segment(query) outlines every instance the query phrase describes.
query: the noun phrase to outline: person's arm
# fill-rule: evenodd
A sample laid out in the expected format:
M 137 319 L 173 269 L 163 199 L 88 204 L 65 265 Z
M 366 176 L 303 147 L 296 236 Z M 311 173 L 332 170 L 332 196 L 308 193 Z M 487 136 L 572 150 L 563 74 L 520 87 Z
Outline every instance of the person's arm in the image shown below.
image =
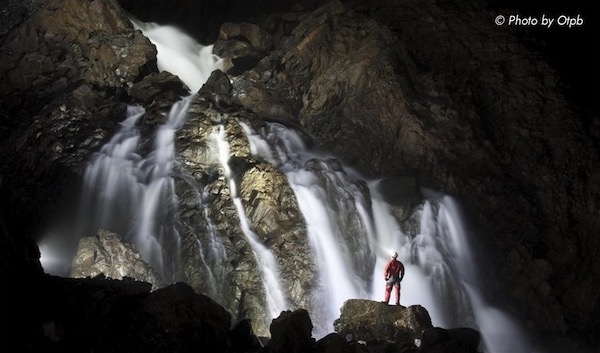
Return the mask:
M 400 276 L 399 280 L 402 281 L 403 278 L 405 273 L 405 268 L 401 261 L 400 263 L 400 270 L 399 272 Z
M 384 277 L 386 281 L 389 279 L 389 271 L 390 263 L 388 262 L 385 267 L 384 273 Z

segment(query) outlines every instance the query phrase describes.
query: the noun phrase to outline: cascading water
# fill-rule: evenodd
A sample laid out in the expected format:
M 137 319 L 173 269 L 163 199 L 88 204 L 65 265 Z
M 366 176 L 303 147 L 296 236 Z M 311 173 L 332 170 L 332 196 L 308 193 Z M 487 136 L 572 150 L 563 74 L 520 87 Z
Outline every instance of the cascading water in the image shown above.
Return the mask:
M 142 31 L 145 36 L 157 47 L 157 65 L 160 71 L 167 71 L 177 76 L 189 87 L 191 92 L 196 93 L 208 79 L 211 73 L 220 65 L 218 57 L 212 54 L 213 45 L 206 46 L 200 45 L 190 36 L 176 27 L 142 22 L 135 19 L 130 19 L 135 28 Z
M 82 211 L 74 238 L 95 233 L 98 228 L 106 228 L 120 234 L 127 240 L 135 243 L 143 257 L 169 282 L 178 268 L 179 237 L 175 228 L 177 203 L 172 174 L 174 155 L 174 133 L 183 124 L 193 94 L 174 104 L 167 117 L 166 123 L 157 129 L 154 149 L 145 159 L 139 152 L 140 134 L 135 125 L 145 112 L 143 108 L 136 106 L 128 107 L 127 117 L 114 137 L 95 155 L 85 172 L 82 203 Z M 179 76 L 192 92 L 196 92 L 208 78 L 211 72 L 220 67 L 219 58 L 212 54 L 212 46 L 203 46 L 194 41 L 190 36 L 171 26 L 159 26 L 153 23 L 145 23 L 132 19 L 134 26 L 148 36 L 159 52 L 157 63 L 160 70 L 168 71 Z M 60 248 L 74 248 L 59 234 L 52 234 L 40 242 L 42 264 L 49 273 L 68 276 L 70 265 L 56 260 L 54 254 L 61 254 L 61 259 L 68 259 L 74 249 L 66 250 Z M 52 259 L 54 263 L 49 263 L 46 259 Z
M 469 327 L 477 329 L 481 332 L 485 351 L 503 353 L 524 353 L 532 351 L 532 344 L 524 334 L 524 329 L 508 314 L 486 302 L 484 298 L 480 283 L 477 264 L 474 260 L 471 248 L 458 206 L 452 198 L 446 195 L 431 195 L 414 215 L 419 223 L 419 230 L 413 238 L 403 234 L 398 223 L 391 215 L 389 207 L 383 200 L 376 182 L 371 184 L 373 199 L 373 211 L 378 234 L 383 236 L 378 239 L 379 247 L 391 249 L 399 249 L 400 257 L 404 261 L 407 273 L 402 284 L 402 304 L 407 305 L 420 304 L 428 309 L 434 325 L 442 327 Z M 373 281 L 373 293 L 382 292 L 384 284 Z M 377 268 L 383 268 L 386 258 L 378 258 Z
M 94 156 L 84 175 L 84 191 L 82 203 L 86 217 L 80 217 L 88 222 L 82 226 L 84 235 L 102 227 L 119 233 L 128 241 L 134 243 L 146 261 L 161 274 L 164 280 L 171 281 L 178 268 L 179 238 L 175 227 L 177 202 L 172 174 L 174 155 L 174 140 L 175 132 L 182 124 L 192 97 L 190 96 L 174 104 L 164 125 L 160 126 L 156 134 L 154 150 L 144 159 L 138 152 L 140 135 L 134 123 L 144 114 L 143 108 L 129 107 L 129 115 L 116 135 Z
M 279 267 L 273 253 L 266 248 L 259 240 L 257 236 L 251 229 L 243 206 L 242 201 L 238 195 L 237 187 L 229 166 L 229 145 L 226 139 L 226 132 L 224 126 L 219 126 L 219 130 L 213 136 L 217 143 L 219 154 L 219 160 L 230 183 L 230 190 L 231 196 L 239 217 L 241 227 L 251 247 L 260 269 L 263 281 L 266 301 L 270 316 L 273 318 L 277 317 L 280 313 L 288 307 L 283 290 L 281 288 L 280 272 Z
M 363 298 L 367 295 L 372 263 L 374 259 L 369 243 L 363 235 L 369 233 L 371 227 L 367 217 L 365 200 L 354 179 L 343 171 L 340 164 L 328 157 L 315 154 L 308 150 L 303 140 L 296 132 L 278 124 L 269 124 L 270 129 L 262 136 L 256 135 L 246 124 L 241 124 L 247 136 L 254 155 L 276 166 L 284 172 L 295 195 L 300 209 L 305 219 L 312 252 L 319 270 L 319 284 L 313 290 L 313 307 L 310 312 L 317 337 L 331 332 L 331 324 L 339 315 L 339 309 L 345 300 L 352 298 Z M 271 146 L 277 151 L 278 156 L 274 157 L 271 152 Z
M 397 250 L 406 267 L 406 275 L 402 285 L 402 305 L 422 305 L 427 308 L 435 325 L 443 327 L 472 327 L 480 330 L 487 349 L 492 352 L 530 352 L 530 346 L 517 323 L 506 314 L 484 303 L 477 276 L 476 268 L 456 204 L 449 196 L 435 197 L 425 201 L 414 216 L 419 226 L 414 237 L 404 234 L 389 205 L 383 201 L 377 181 L 369 183 L 370 202 L 365 202 L 362 191 L 356 187 L 360 178 L 326 156 L 320 155 L 308 150 L 303 140 L 297 133 L 273 122 L 267 130 L 257 134 L 245 124 L 241 124 L 247 136 L 253 155 L 276 166 L 285 173 L 306 221 L 313 253 L 317 263 L 322 286 L 326 289 L 324 296 L 318 288 L 313 291 L 324 301 L 316 305 L 317 310 L 311 312 L 317 335 L 328 333 L 329 325 L 339 314 L 338 310 L 346 299 L 368 297 L 374 300 L 382 300 L 384 292 L 383 270 L 392 250 Z M 357 225 L 350 231 L 342 226 L 349 223 Z

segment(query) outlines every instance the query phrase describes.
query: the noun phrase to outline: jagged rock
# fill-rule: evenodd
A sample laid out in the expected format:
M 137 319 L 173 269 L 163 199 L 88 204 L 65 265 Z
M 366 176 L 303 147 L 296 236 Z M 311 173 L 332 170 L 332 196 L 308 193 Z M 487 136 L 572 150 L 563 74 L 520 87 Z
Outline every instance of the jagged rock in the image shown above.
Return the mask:
M 259 26 L 249 23 L 226 23 L 221 26 L 218 39 L 214 46 L 213 52 L 226 61 L 226 72 L 234 76 L 238 75 L 253 68 L 268 52 L 272 45 L 272 41 L 269 34 L 262 30 Z
M 14 328 L 14 336 L 4 336 L 0 344 L 2 351 L 13 352 L 31 351 L 42 352 L 77 352 L 84 348 L 98 352 L 143 352 L 176 351 L 187 352 L 200 350 L 215 342 L 224 342 L 223 337 L 229 326 L 229 315 L 208 298 L 193 293 L 189 287 L 181 284 L 159 291 L 150 292 L 151 284 L 139 281 L 106 279 L 101 276 L 83 279 L 65 278 L 46 275 L 30 282 L 26 290 L 21 292 L 22 297 L 12 304 L 19 303 L 18 315 L 2 317 L 2 323 Z M 219 349 L 213 352 L 223 352 L 227 349 L 224 343 Z
M 140 338 L 145 337 L 134 331 L 146 329 L 156 331 L 155 335 L 146 337 L 140 340 L 145 342 L 127 342 L 123 350 L 142 352 L 168 350 L 174 351 L 191 352 L 205 349 L 214 352 L 225 351 L 227 336 L 231 322 L 231 317 L 229 313 L 211 299 L 205 296 L 196 294 L 190 286 L 183 283 L 178 283 L 158 290 L 144 299 L 139 308 L 130 313 L 126 309 L 116 315 L 123 316 L 122 326 L 113 330 L 118 331 L 123 330 L 121 338 L 133 335 Z M 136 310 L 141 310 L 137 314 Z
M 153 73 L 146 76 L 140 81 L 133 84 L 129 91 L 130 96 L 145 107 L 157 101 L 168 102 L 169 107 L 180 98 L 189 94 L 188 90 L 178 77 L 167 71 L 163 71 L 159 73 Z
M 343 336 L 350 335 L 354 336 L 356 340 L 385 342 L 386 341 L 393 341 L 397 343 L 406 343 L 413 344 L 415 338 L 420 338 L 423 331 L 432 327 L 431 319 L 426 309 L 419 305 L 415 305 L 407 307 L 399 306 L 392 306 L 379 302 L 369 300 L 357 299 L 350 299 L 345 302 L 341 309 L 341 315 L 334 323 L 334 330 Z
M 53 0 L 46 2 L 34 16 L 37 31 L 42 33 L 45 39 L 60 45 L 78 45 L 74 49 L 79 51 L 85 60 L 79 62 L 83 65 L 83 76 L 88 82 L 100 86 L 109 86 L 118 87 L 129 84 L 140 79 L 146 74 L 150 73 L 155 65 L 156 50 L 148 44 L 148 40 L 139 32 L 134 32 L 131 25 L 124 12 L 114 0 L 104 1 Z
M 120 279 L 126 277 L 145 282 L 151 283 L 153 288 L 157 289 L 164 286 L 164 282 L 152 267 L 142 259 L 134 245 L 124 242 L 119 235 L 106 230 L 101 229 L 94 237 L 85 237 L 80 240 L 78 249 L 72 262 L 71 277 L 76 278 L 95 277 L 102 274 L 109 278 Z
M 294 311 L 283 311 L 278 318 L 273 319 L 270 327 L 271 339 L 267 346 L 268 353 L 303 353 L 310 352 L 316 340 L 312 336 L 313 325 L 307 311 L 303 309 L 299 309 Z

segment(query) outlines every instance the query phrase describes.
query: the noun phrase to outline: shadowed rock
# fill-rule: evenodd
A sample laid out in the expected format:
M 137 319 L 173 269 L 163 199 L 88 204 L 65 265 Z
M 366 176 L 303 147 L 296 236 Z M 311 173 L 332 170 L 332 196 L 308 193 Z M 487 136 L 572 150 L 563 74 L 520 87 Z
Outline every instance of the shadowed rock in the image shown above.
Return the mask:
M 269 353 L 305 353 L 311 351 L 315 341 L 312 337 L 312 332 L 313 326 L 307 311 L 303 309 L 292 311 L 285 311 L 281 313 L 279 317 L 273 320 L 270 329 L 272 337 L 267 346 Z

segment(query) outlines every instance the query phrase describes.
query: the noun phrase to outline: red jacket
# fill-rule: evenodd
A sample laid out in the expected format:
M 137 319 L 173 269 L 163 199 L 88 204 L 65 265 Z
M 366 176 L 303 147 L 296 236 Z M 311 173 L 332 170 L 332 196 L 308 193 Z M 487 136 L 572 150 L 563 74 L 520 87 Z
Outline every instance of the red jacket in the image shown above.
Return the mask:
M 395 259 L 393 259 L 386 265 L 385 270 L 385 276 L 386 280 L 391 277 L 396 278 L 402 279 L 404 275 L 404 270 L 405 272 L 404 266 L 401 262 Z

